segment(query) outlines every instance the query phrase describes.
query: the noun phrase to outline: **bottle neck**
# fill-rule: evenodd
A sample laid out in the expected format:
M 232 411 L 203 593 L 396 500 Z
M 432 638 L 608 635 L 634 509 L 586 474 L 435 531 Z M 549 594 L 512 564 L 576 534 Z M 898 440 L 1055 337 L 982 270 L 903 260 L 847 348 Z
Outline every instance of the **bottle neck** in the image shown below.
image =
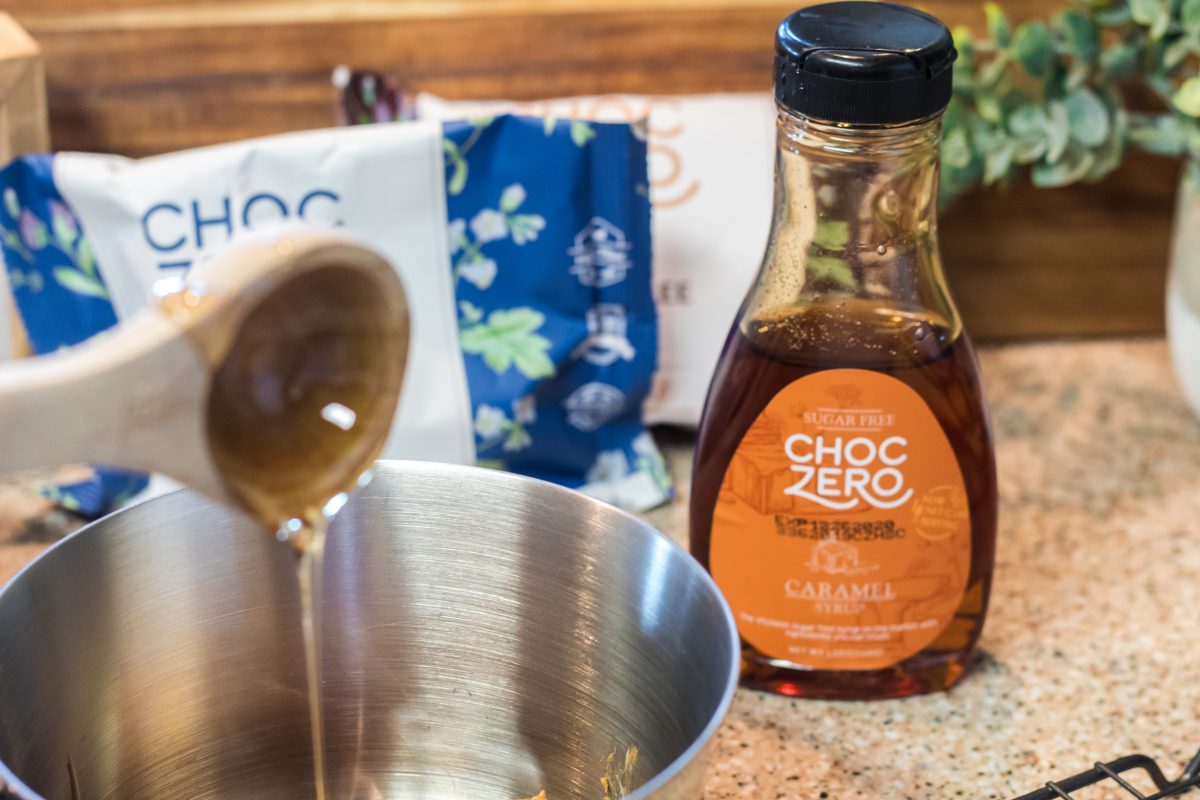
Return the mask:
M 853 298 L 881 307 L 926 312 L 947 328 L 958 330 L 957 315 L 944 284 L 937 242 L 937 200 L 941 115 L 902 125 L 876 126 L 846 126 L 804 118 L 781 108 L 778 120 L 774 218 L 770 240 L 760 276 L 748 302 L 750 314 L 776 314 L 792 307 Z

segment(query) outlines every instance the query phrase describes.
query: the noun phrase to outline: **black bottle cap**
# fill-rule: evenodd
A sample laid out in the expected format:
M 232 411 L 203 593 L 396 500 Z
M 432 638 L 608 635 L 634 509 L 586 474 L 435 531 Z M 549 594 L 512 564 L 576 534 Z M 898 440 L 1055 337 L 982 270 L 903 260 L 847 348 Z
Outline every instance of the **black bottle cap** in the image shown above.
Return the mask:
M 944 109 L 951 99 L 953 63 L 957 56 L 949 29 L 935 17 L 911 8 L 890 3 L 853 1 L 821 4 L 796 11 L 782 22 L 776 34 L 775 96 L 782 105 L 803 116 L 827 121 L 854 124 L 900 123 L 925 118 Z

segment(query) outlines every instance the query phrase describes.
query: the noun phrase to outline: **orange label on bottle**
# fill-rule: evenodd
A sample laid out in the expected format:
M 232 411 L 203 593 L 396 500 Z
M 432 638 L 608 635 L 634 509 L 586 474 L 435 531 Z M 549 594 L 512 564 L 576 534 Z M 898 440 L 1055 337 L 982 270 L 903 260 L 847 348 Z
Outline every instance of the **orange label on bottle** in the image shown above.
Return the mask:
M 963 599 L 969 573 L 971 552 L 970 515 L 962 473 L 947 438 L 933 413 L 913 389 L 888 375 L 855 369 L 838 369 L 816 373 L 794 381 L 775 396 L 747 431 L 729 463 L 715 506 L 711 546 L 711 571 L 732 606 L 742 637 L 765 655 L 809 668 L 827 670 L 869 670 L 889 667 L 925 649 L 946 628 Z

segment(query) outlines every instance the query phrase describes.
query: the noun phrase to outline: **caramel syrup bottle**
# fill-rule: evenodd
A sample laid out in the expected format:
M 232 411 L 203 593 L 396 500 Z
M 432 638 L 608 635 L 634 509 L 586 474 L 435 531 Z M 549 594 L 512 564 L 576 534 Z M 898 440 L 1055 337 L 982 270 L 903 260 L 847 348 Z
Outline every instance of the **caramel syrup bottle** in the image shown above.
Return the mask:
M 732 606 L 743 640 L 743 683 L 790 696 L 859 699 L 898 697 L 945 689 L 963 676 L 984 622 L 994 561 L 997 497 L 992 443 L 974 353 L 945 284 L 937 242 L 936 213 L 941 116 L 950 97 L 954 45 L 944 24 L 922 12 L 886 3 L 846 2 L 814 6 L 787 17 L 777 33 L 776 93 L 779 109 L 774 221 L 761 270 L 739 312 L 710 386 L 695 455 L 690 522 L 691 552 L 710 570 Z

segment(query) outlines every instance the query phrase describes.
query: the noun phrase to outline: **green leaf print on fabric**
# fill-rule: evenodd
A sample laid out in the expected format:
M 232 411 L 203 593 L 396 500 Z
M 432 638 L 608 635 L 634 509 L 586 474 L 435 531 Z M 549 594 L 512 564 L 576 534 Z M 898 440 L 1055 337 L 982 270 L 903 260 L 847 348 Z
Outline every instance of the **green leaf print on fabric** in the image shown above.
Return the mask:
M 513 309 L 494 311 L 482 322 L 462 328 L 460 332 L 460 342 L 464 353 L 481 356 L 486 364 L 499 376 L 514 366 L 525 377 L 535 379 L 554 376 L 556 367 L 547 354 L 552 342 L 536 332 L 546 320 L 543 314 L 527 306 Z
M 55 279 L 62 287 L 78 294 L 104 299 L 108 299 L 108 293 L 104 285 L 85 273 L 69 267 L 58 267 L 53 270 L 53 275 Z
M 583 147 L 596 137 L 595 129 L 588 123 L 581 120 L 576 120 L 571 123 L 570 130 L 570 135 L 572 140 L 577 147 Z

